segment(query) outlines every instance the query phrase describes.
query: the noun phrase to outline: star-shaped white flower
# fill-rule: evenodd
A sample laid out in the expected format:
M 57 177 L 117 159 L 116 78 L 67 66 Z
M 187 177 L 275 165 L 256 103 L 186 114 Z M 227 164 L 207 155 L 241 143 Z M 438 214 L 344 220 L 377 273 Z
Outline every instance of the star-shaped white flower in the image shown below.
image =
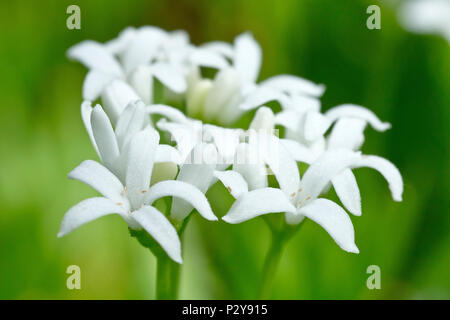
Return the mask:
M 130 139 L 121 161 L 122 170 L 117 171 L 125 175 L 120 178 L 106 167 L 92 160 L 85 161 L 70 173 L 69 177 L 86 183 L 101 193 L 103 197 L 90 198 L 81 202 L 70 209 L 64 216 L 58 236 L 63 236 L 82 225 L 103 216 L 111 214 L 119 214 L 127 223 L 129 227 L 135 230 L 145 229 L 161 246 L 174 261 L 182 263 L 180 242 L 176 230 L 163 213 L 151 205 L 158 199 L 167 196 L 179 197 L 191 204 L 202 216 L 209 220 L 217 220 L 208 202 L 203 193 L 190 184 L 178 181 L 161 181 L 150 187 L 150 183 L 159 141 L 159 135 L 152 127 L 148 126 L 134 134 Z M 118 158 L 118 148 L 112 149 L 109 129 L 102 128 L 106 132 L 102 135 L 94 133 L 95 141 L 104 163 L 117 170 L 113 160 Z M 94 108 L 92 120 L 96 124 L 99 111 Z
M 291 179 L 280 185 L 280 189 L 274 188 L 265 188 L 250 190 L 246 181 L 241 175 L 233 171 L 227 171 L 217 174 L 218 177 L 236 198 L 234 203 L 227 214 L 223 219 L 230 223 L 239 223 L 261 215 L 285 211 L 287 224 L 298 224 L 306 217 L 314 221 L 323 227 L 343 250 L 355 253 L 359 252 L 354 242 L 354 230 L 350 219 L 343 208 L 332 201 L 318 197 L 334 177 L 346 169 L 373 165 L 374 160 L 373 156 L 363 156 L 359 153 L 343 149 L 334 149 L 326 152 L 318 159 L 312 163 L 300 180 L 297 166 L 291 166 L 289 170 Z M 389 181 L 394 188 L 398 188 L 403 183 L 397 179 L 395 172 L 387 172 Z

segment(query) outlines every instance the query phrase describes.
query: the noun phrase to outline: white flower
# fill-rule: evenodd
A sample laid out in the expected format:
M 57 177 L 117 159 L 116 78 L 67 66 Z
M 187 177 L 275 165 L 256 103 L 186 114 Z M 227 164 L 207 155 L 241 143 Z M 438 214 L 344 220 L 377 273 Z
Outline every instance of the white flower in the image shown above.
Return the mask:
M 148 127 L 136 133 L 131 137 L 123 156 L 122 169 L 118 172 L 124 172 L 124 176 L 120 178 L 106 167 L 92 160 L 85 161 L 70 173 L 69 177 L 86 183 L 101 193 L 103 197 L 90 198 L 81 202 L 70 209 L 64 216 L 58 236 L 61 237 L 82 225 L 103 216 L 111 214 L 118 214 L 126 221 L 130 228 L 137 230 L 144 229 L 154 238 L 174 261 L 182 263 L 180 243 L 176 230 L 165 216 L 152 205 L 159 198 L 169 196 L 179 197 L 190 203 L 204 217 L 209 220 L 217 220 L 213 213 L 207 200 L 203 194 L 192 185 L 178 181 L 164 181 L 157 183 L 150 187 L 150 183 L 160 135 L 153 128 Z M 95 141 L 104 163 L 117 170 L 113 162 L 105 161 L 118 158 L 118 148 L 111 148 L 111 141 L 113 137 L 106 126 L 101 129 L 106 132 L 102 135 L 94 133 Z M 92 120 L 96 123 L 96 115 L 99 109 L 94 109 Z
M 302 146 L 291 144 L 289 149 L 295 160 L 307 163 L 311 163 L 327 150 L 343 148 L 355 151 L 360 149 L 364 141 L 363 131 L 368 123 L 377 131 L 384 131 L 390 128 L 390 124 L 381 122 L 374 113 L 364 107 L 348 104 L 338 106 L 329 110 L 322 116 L 317 110 L 296 108 L 285 110 L 276 115 L 276 123 L 286 126 L 289 137 L 301 143 Z M 338 196 L 344 205 L 352 214 L 361 215 L 361 207 L 360 192 L 351 169 L 347 169 L 333 178 L 331 182 L 335 189 Z M 397 168 L 392 163 L 378 156 L 373 164 L 368 166 L 380 171 L 383 176 L 390 175 L 399 183 L 389 184 L 394 201 L 401 201 L 401 196 L 403 189 L 401 176 Z M 335 123 L 328 138 L 323 135 L 334 122 Z M 323 128 L 316 131 L 310 127 Z
M 409 1 L 404 1 L 400 6 L 399 15 L 399 19 L 403 26 L 408 30 L 415 33 L 426 34 L 440 34 L 450 43 L 450 2 L 447 0 L 411 0 Z
M 114 123 L 117 116 L 130 101 L 138 96 L 147 104 L 153 103 L 153 86 L 154 78 L 158 79 L 169 90 L 177 94 L 184 93 L 186 89 L 186 75 L 192 66 L 204 66 L 218 68 L 224 68 L 228 66 L 227 60 L 220 55 L 203 48 L 197 48 L 189 43 L 189 36 L 183 31 L 168 32 L 156 27 L 145 26 L 137 29 L 128 28 L 121 32 L 118 37 L 104 44 L 89 40 L 80 43 L 70 48 L 67 53 L 69 58 L 79 61 L 90 69 L 83 84 L 83 96 L 85 100 L 93 101 L 102 95 L 104 105 L 114 104 L 110 107 L 106 106 L 109 115 Z M 130 96 L 129 92 L 132 87 L 136 92 Z M 109 109 L 114 109 L 113 113 L 109 113 Z M 124 91 L 116 94 L 117 90 Z M 119 99 L 115 100 L 117 94 Z
M 223 219 L 230 223 L 239 223 L 264 214 L 280 212 L 286 212 L 286 221 L 290 224 L 298 224 L 306 217 L 314 221 L 320 225 L 327 231 L 340 247 L 346 251 L 358 253 L 358 250 L 354 242 L 354 232 L 352 223 L 345 211 L 338 205 L 330 200 L 317 198 L 334 177 L 347 168 L 355 168 L 364 166 L 377 167 L 385 176 L 390 183 L 391 188 L 397 189 L 402 187 L 402 181 L 398 179 L 397 173 L 391 171 L 384 161 L 374 156 L 363 156 L 350 150 L 340 149 L 334 149 L 326 152 L 318 159 L 311 164 L 300 181 L 297 166 L 290 166 L 288 172 L 285 176 L 291 178 L 283 183 L 279 181 L 280 189 L 272 188 L 263 188 L 250 191 L 244 178 L 236 172 L 227 171 L 216 175 L 237 199 Z

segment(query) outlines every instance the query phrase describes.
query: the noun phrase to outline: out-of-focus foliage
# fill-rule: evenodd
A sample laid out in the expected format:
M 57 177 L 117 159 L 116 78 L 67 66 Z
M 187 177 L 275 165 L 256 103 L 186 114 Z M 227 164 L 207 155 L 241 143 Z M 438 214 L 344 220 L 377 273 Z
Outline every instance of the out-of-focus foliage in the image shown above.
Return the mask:
M 67 48 L 84 39 L 104 41 L 114 37 L 126 26 L 156 25 L 168 29 L 187 29 L 194 43 L 212 40 L 231 40 L 240 32 L 251 30 L 263 47 L 264 57 L 261 79 L 279 73 L 292 73 L 327 85 L 327 90 L 322 101 L 325 110 L 337 104 L 351 102 L 371 108 L 382 120 L 392 122 L 393 128 L 384 134 L 367 129 L 363 152 L 378 154 L 391 160 L 399 167 L 405 179 L 404 203 L 393 203 L 384 179 L 372 170 L 362 169 L 355 170 L 363 196 L 363 216 L 353 218 L 360 255 L 349 254 L 339 249 L 323 229 L 309 220 L 287 246 L 274 282 L 272 299 L 450 298 L 449 167 L 450 47 L 445 40 L 436 36 L 421 36 L 408 33 L 398 25 L 394 7 L 381 4 L 382 30 L 366 29 L 366 8 L 377 1 L 331 0 L 239 1 L 235 0 L 105 1 L 80 1 L 82 30 L 66 29 L 66 9 L 73 1 L 54 0 L 36 2 L 2 1 L 0 5 L 0 84 L 2 105 L 0 109 L 0 299 L 154 298 L 155 262 L 153 257 L 129 236 L 126 225 L 117 217 L 107 217 L 85 226 L 62 239 L 55 238 L 61 219 L 66 210 L 80 200 L 96 194 L 90 188 L 66 178 L 67 173 L 84 159 L 97 159 L 80 119 L 81 85 L 87 69 L 78 64 L 69 62 L 65 55 Z M 210 222 L 194 218 L 186 230 L 183 249 L 185 258 L 181 287 L 181 298 L 255 298 L 265 252 L 269 244 L 269 232 L 261 218 L 238 225 Z M 222 185 L 216 185 L 207 193 L 213 207 L 221 217 L 233 201 Z M 72 264 L 80 265 L 82 274 L 82 289 L 70 291 L 66 287 L 66 267 Z M 382 290 L 368 290 L 366 268 L 371 264 L 380 265 Z

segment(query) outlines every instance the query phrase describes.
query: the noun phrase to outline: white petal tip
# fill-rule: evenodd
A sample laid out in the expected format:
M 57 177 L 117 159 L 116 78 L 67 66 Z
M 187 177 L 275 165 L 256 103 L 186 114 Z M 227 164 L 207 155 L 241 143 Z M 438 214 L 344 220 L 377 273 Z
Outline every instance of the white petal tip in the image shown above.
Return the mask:
M 176 263 L 181 264 L 183 264 L 183 260 L 182 260 L 181 256 L 179 256 L 173 259 Z
M 64 236 L 65 235 L 67 234 L 61 231 L 59 233 L 58 231 L 57 238 L 60 238 Z
M 356 245 L 355 245 L 351 246 L 352 247 L 346 249 L 346 251 L 352 253 L 359 254 L 360 251 L 359 250 Z
M 226 215 L 227 216 L 222 217 L 222 220 L 228 223 L 233 224 L 238 223 L 235 221 L 230 217 Z
M 381 132 L 391 129 L 392 125 L 388 122 L 387 122 L 380 124 L 377 129 L 380 131 L 383 131 Z

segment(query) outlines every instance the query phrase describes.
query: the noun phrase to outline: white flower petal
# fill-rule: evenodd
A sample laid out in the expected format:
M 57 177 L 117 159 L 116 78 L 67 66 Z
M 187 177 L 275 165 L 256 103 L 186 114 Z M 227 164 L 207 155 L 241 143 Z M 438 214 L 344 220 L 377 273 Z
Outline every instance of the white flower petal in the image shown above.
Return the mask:
M 250 145 L 256 145 L 262 154 L 265 163 L 267 164 L 274 174 L 279 184 L 281 189 L 288 196 L 297 191 L 300 181 L 300 175 L 298 169 L 297 164 L 290 154 L 281 143 L 279 138 L 271 134 L 261 132 L 257 135 L 250 135 Z M 253 138 L 253 137 L 257 138 L 256 142 Z
M 306 206 L 301 208 L 299 212 L 320 225 L 325 229 L 339 246 L 345 251 L 353 253 L 360 253 L 355 243 L 355 239 L 354 228 L 351 220 L 343 208 L 332 201 L 325 199 L 317 199 Z
M 241 174 L 248 184 L 249 190 L 254 190 L 267 187 L 268 186 L 267 171 L 266 166 L 263 160 L 257 152 L 256 148 L 252 148 L 248 143 L 241 143 L 236 150 L 236 157 L 235 162 L 233 165 L 233 170 Z
M 226 42 L 220 41 L 213 41 L 201 45 L 200 48 L 209 51 L 220 54 L 230 59 L 234 58 L 234 50 L 232 45 Z
M 153 101 L 153 78 L 152 67 L 149 65 L 141 65 L 131 74 L 129 78 L 129 82 L 136 92 L 140 97 L 145 104 L 151 104 Z
M 332 183 L 336 193 L 344 206 L 349 210 L 349 212 L 357 216 L 361 216 L 361 198 L 359 189 L 354 175 L 350 169 L 346 169 L 340 173 L 332 179 Z
M 169 145 L 163 145 L 165 144 L 161 145 L 158 145 L 156 151 L 154 162 L 157 163 L 169 162 L 177 164 L 181 164 L 181 156 L 179 151 L 175 148 Z
M 295 132 L 299 131 L 302 125 L 302 121 L 305 115 L 305 113 L 299 112 L 297 110 L 293 109 L 287 109 L 280 112 L 275 115 L 275 123 Z
M 135 219 L 162 247 L 171 259 L 178 263 L 182 264 L 181 249 L 181 243 L 176 230 L 166 217 L 160 211 L 153 207 L 149 206 L 145 206 L 138 210 L 131 213 L 131 217 Z
M 83 94 L 83 99 L 93 101 L 99 98 L 103 91 L 112 80 L 113 82 L 114 76 L 105 73 L 95 69 L 91 69 L 87 74 L 84 81 L 82 90 Z
M 381 157 L 370 155 L 363 155 L 353 166 L 354 168 L 361 167 L 369 167 L 374 169 L 380 172 L 386 180 L 388 182 L 391 193 L 394 200 L 399 202 L 402 201 L 403 185 L 403 181 L 400 173 L 398 169 L 392 163 L 385 159 Z
M 170 196 L 177 197 L 182 199 L 190 203 L 205 219 L 210 220 L 217 220 L 217 218 L 212 211 L 208 201 L 203 193 L 199 189 L 188 183 L 180 181 L 164 181 L 157 183 L 151 187 L 145 199 L 145 204 L 150 205 L 156 200 L 163 197 Z
M 311 201 L 318 197 L 318 196 L 331 181 L 334 177 L 340 173 L 345 169 L 348 168 L 357 163 L 361 156 L 359 153 L 344 149 L 336 149 L 327 151 L 311 164 L 304 174 L 300 184 L 301 190 L 299 194 L 299 199 L 303 204 L 307 201 Z
M 149 119 L 142 101 L 132 101 L 128 105 L 121 114 L 117 122 L 115 132 L 120 150 L 123 150 L 123 147 L 134 134 L 140 131 L 150 123 Z
M 216 167 L 217 152 L 215 147 L 211 144 L 203 144 L 203 143 L 195 146 L 182 166 L 176 180 L 188 183 L 196 187 L 204 194 L 215 181 L 214 176 L 214 171 Z M 182 199 L 174 198 L 172 204 L 171 215 L 175 218 L 181 221 L 191 212 L 193 208 L 191 204 Z
M 173 107 L 167 105 L 159 104 L 153 104 L 146 107 L 147 112 L 152 115 L 155 114 L 163 116 L 173 122 L 180 123 L 188 123 L 189 121 L 185 115 L 179 110 Z
M 169 122 L 164 119 L 157 122 L 157 127 L 161 130 L 169 132 L 173 141 L 175 142 L 183 160 L 187 157 L 189 153 L 195 145 L 201 142 L 202 136 L 202 126 L 201 122 L 196 122 L 187 124 L 183 123 L 177 123 Z
M 297 225 L 299 224 L 303 221 L 305 217 L 303 214 L 288 212 L 286 212 L 285 215 L 285 220 L 287 224 L 292 225 Z
M 344 148 L 354 150 L 358 150 L 362 145 L 364 141 L 364 135 L 363 133 L 366 125 L 366 121 L 361 119 L 355 118 L 341 118 L 335 123 L 333 128 L 328 138 L 328 149 L 337 148 Z
M 268 102 L 273 101 L 278 101 L 286 103 L 287 97 L 283 93 L 278 90 L 267 87 L 259 87 L 250 92 L 245 98 L 245 99 L 239 107 L 241 109 L 246 110 L 250 110 L 262 105 Z
M 174 92 L 178 93 L 182 93 L 187 90 L 187 85 L 186 80 L 183 74 L 182 74 L 176 69 L 172 66 L 166 63 L 158 63 L 153 65 L 152 66 L 152 73 L 161 83 Z
M 115 202 L 124 204 L 124 196 L 123 198 L 124 187 L 118 178 L 106 168 L 97 162 L 92 160 L 84 161 L 77 167 L 69 173 L 68 177 L 82 182 L 89 185 L 99 192 L 105 197 L 110 199 Z
M 254 190 L 244 194 L 235 201 L 227 214 L 222 219 L 227 222 L 233 224 L 242 222 L 256 217 L 262 215 L 270 213 L 287 212 L 296 212 L 295 208 L 284 193 L 280 189 L 272 188 L 265 188 Z
M 79 61 L 83 64 L 90 69 L 95 69 L 104 73 L 117 76 L 122 76 L 122 70 L 120 65 L 113 55 L 108 52 L 103 45 L 94 41 L 88 40 L 75 45 L 68 50 L 67 54 L 69 58 L 75 60 Z
M 152 58 L 156 56 L 158 48 L 163 41 L 167 34 L 166 32 L 158 28 L 146 26 L 139 29 L 133 38 L 130 42 L 123 56 L 123 64 L 126 71 L 128 73 L 132 71 L 139 66 L 150 62 Z
M 203 140 L 207 142 L 213 142 L 217 148 L 218 153 L 221 158 L 222 162 L 231 163 L 233 159 L 236 152 L 236 149 L 240 142 L 240 137 L 243 131 L 239 129 L 232 129 L 215 126 L 207 124 L 203 126 Z
M 81 105 L 81 114 L 83 123 L 88 134 L 92 144 L 98 156 L 101 158 L 93 133 L 91 123 L 91 114 L 93 109 L 90 101 L 84 101 Z
M 311 111 L 306 113 L 305 119 L 304 132 L 304 138 L 308 141 L 314 141 L 323 136 L 330 126 L 331 125 L 331 121 L 319 112 Z
M 324 93 L 325 89 L 325 85 L 318 85 L 310 81 L 296 76 L 290 75 L 279 75 L 267 79 L 261 82 L 260 85 L 269 87 L 283 91 L 292 95 L 307 95 L 315 97 L 319 97 Z
M 133 39 L 136 33 L 136 29 L 133 27 L 127 27 L 119 33 L 118 37 L 115 38 L 109 41 L 104 44 L 105 49 L 112 53 L 113 54 L 117 55 L 121 55 L 125 50 Z
M 214 174 L 224 185 L 228 190 L 235 199 L 248 192 L 248 185 L 242 176 L 242 175 L 234 171 L 229 170 L 227 171 L 215 171 Z
M 213 121 L 217 117 L 221 117 L 221 112 L 227 103 L 231 100 L 233 96 L 239 92 L 239 86 L 240 84 L 239 77 L 235 70 L 231 68 L 227 68 L 219 71 L 215 77 L 213 84 L 206 97 L 203 112 L 203 118 L 207 121 Z
M 235 38 L 234 44 L 235 48 L 234 62 L 234 66 L 240 76 L 240 78 L 244 83 L 248 82 L 252 83 L 256 82 L 260 69 L 262 61 L 262 52 L 261 48 L 250 33 L 243 33 Z
M 283 147 L 288 151 L 290 155 L 295 161 L 302 162 L 309 164 L 313 162 L 315 158 L 315 156 L 311 150 L 296 141 L 288 139 L 280 139 L 280 142 Z
M 108 115 L 111 120 L 111 122 L 115 125 L 120 115 L 128 104 L 133 101 L 140 100 L 139 96 L 136 93 L 132 87 L 124 81 L 120 80 L 115 80 L 108 85 L 105 89 L 102 94 L 102 100 L 105 111 Z
M 325 113 L 325 116 L 333 122 L 341 118 L 347 117 L 354 118 L 358 118 L 367 121 L 375 130 L 380 131 L 384 131 L 392 127 L 389 122 L 381 122 L 380 120 L 373 112 L 366 108 L 361 106 L 349 104 L 342 104 L 344 105 L 337 106 L 332 108 Z
M 190 63 L 197 66 L 207 67 L 221 69 L 228 67 L 229 63 L 227 61 L 222 55 L 207 49 L 198 48 L 193 51 L 192 52 L 189 57 Z
M 126 213 L 122 207 L 116 204 L 109 199 L 99 197 L 84 200 L 71 208 L 65 215 L 62 221 L 58 236 L 59 237 L 63 236 L 84 224 L 106 215 L 112 214 L 116 214 L 125 215 Z
M 92 110 L 91 115 L 91 122 L 93 135 L 95 139 L 99 152 L 102 163 L 110 170 L 114 173 L 116 173 L 117 165 L 120 154 L 119 153 L 119 148 L 117 142 L 116 137 L 108 117 L 99 104 Z
M 146 129 L 137 133 L 130 141 L 126 165 L 126 185 L 129 199 L 133 208 L 139 208 L 143 202 L 144 197 L 148 190 L 150 183 L 154 160 L 159 140 L 159 135 L 157 131 L 151 127 L 147 127 Z
M 259 108 L 258 109 L 250 124 L 249 129 L 256 130 L 256 131 L 261 130 L 262 130 L 269 134 L 272 134 L 274 130 L 275 126 L 275 116 L 273 112 L 270 108 L 263 106 Z

